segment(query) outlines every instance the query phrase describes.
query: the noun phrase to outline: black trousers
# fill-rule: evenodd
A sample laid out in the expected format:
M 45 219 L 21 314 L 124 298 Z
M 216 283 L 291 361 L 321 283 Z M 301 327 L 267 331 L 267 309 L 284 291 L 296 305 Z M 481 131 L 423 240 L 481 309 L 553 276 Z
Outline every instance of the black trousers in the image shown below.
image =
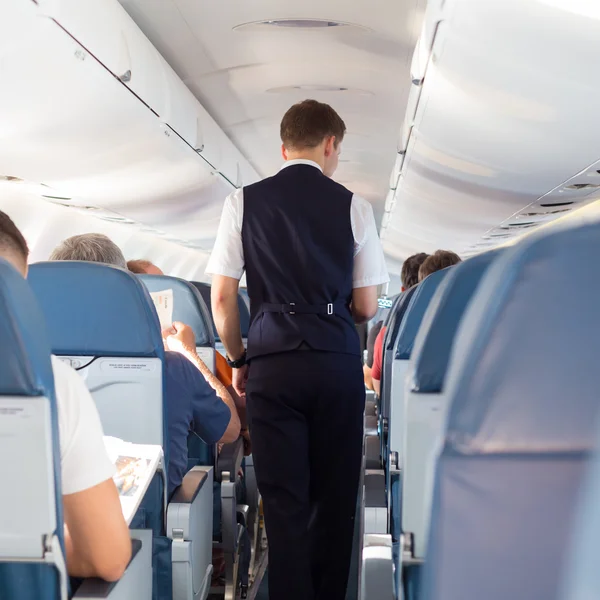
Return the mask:
M 348 581 L 361 462 L 365 390 L 360 357 L 311 351 L 296 351 L 256 358 L 251 362 L 247 387 L 247 400 L 257 481 L 262 496 L 269 547 L 269 600 L 344 600 Z

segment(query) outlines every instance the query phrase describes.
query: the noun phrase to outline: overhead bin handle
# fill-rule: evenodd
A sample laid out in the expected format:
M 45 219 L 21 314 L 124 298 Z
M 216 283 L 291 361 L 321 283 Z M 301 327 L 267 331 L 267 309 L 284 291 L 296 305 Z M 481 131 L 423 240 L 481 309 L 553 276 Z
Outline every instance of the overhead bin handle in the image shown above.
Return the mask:
M 196 143 L 195 148 L 196 152 L 202 152 L 205 147 L 204 138 L 204 134 L 200 118 L 196 116 Z

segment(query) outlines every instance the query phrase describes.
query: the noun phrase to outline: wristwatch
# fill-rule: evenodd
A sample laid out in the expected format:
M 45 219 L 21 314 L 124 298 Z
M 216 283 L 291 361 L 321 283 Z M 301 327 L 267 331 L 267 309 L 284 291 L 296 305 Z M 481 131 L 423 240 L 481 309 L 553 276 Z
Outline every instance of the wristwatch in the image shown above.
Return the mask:
M 236 360 L 232 360 L 227 356 L 225 357 L 226 359 L 227 364 L 233 369 L 238 369 L 242 367 L 246 364 L 246 359 L 247 353 L 245 349 L 244 352 L 242 356 Z

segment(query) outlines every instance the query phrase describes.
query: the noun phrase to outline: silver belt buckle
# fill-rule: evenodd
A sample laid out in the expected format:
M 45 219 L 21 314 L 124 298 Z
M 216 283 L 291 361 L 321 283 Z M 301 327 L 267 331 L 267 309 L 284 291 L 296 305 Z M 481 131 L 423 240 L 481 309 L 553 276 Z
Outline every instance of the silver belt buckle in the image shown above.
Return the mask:
M 334 313 L 333 308 L 333 304 L 331 303 L 330 302 L 327 306 L 327 314 L 329 315 L 333 315 Z
M 295 315 L 296 313 L 292 311 L 290 311 L 289 314 L 291 315 Z M 291 303 L 288 305 L 292 306 L 295 306 L 295 303 Z

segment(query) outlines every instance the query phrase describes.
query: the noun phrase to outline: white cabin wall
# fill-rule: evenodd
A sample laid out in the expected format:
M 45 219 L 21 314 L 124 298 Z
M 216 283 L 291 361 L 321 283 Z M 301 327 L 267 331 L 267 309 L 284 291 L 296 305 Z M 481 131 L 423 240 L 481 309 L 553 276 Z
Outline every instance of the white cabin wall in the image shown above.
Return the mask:
M 28 194 L 19 193 L 10 189 L 8 184 L 0 185 L 0 209 L 8 214 L 23 233 L 30 248 L 30 263 L 47 260 L 55 247 L 66 238 L 75 235 L 94 232 L 105 234 L 121 248 L 127 260 L 136 259 L 147 259 L 158 265 L 166 274 L 196 281 L 206 281 L 204 270 L 209 257 L 208 253 L 190 249 L 139 231 L 135 226 L 112 223 L 78 212 L 74 209 L 50 203 Z

